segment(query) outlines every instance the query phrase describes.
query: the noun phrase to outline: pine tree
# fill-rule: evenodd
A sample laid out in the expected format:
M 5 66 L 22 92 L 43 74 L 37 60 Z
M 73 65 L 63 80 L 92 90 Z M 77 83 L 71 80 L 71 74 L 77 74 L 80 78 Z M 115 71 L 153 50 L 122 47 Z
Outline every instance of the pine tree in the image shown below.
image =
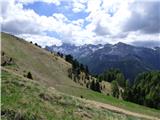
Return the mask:
M 86 75 L 85 77 L 88 81 L 89 79 L 89 70 L 87 64 L 85 67 L 85 75 Z
M 93 79 L 90 85 L 90 89 L 92 90 L 95 90 L 95 81 Z
M 73 62 L 73 56 L 69 54 L 70 55 L 66 55 L 65 58 L 66 61 L 72 64 Z
M 111 85 L 112 91 L 112 96 L 118 98 L 119 96 L 119 90 L 117 81 L 113 80 L 115 81 L 112 81 Z
M 116 81 L 118 82 L 119 86 L 123 87 L 124 89 L 125 85 L 125 79 L 122 73 L 118 73 L 116 76 Z
M 99 82 L 97 80 L 95 86 L 95 91 L 100 92 L 101 92 L 101 87 Z
M 84 68 L 84 65 L 82 64 L 80 64 L 80 70 L 82 71 L 86 70 Z

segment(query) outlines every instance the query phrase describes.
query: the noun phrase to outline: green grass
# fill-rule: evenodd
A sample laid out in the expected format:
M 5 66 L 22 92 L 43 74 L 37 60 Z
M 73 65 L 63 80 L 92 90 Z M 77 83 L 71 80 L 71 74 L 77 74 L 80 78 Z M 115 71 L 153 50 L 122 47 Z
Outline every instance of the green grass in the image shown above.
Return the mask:
M 60 86 L 63 87 L 59 89 L 59 91 L 67 93 L 71 95 L 77 96 L 78 97 L 83 96 L 84 98 L 100 102 L 109 104 L 120 108 L 124 108 L 124 109 L 138 113 L 140 113 L 148 115 L 155 116 L 159 118 L 160 118 L 160 110 L 150 108 L 136 104 L 122 100 L 117 99 L 111 96 L 107 96 L 97 92 L 92 91 L 87 89 L 74 87 L 68 89 L 69 88 L 65 88 L 68 86 Z
M 71 66 L 67 63 L 64 59 L 57 57 L 49 52 L 48 52 L 41 48 L 39 48 L 34 45 L 27 42 L 23 40 L 4 33 L 2 33 L 1 37 L 3 38 L 1 39 L 2 45 L 2 51 L 4 51 L 7 56 L 12 57 L 16 65 L 7 66 L 5 67 L 13 71 L 18 74 L 23 76 L 26 72 L 30 71 L 32 73 L 33 77 L 34 80 L 48 87 L 53 87 L 57 90 L 64 93 L 71 95 L 80 97 L 82 95 L 84 98 L 110 104 L 128 110 L 135 112 L 153 116 L 156 116 L 160 118 L 160 111 L 142 106 L 132 103 L 121 100 L 95 92 L 85 88 L 77 84 L 70 79 L 68 78 L 67 71 Z M 8 100 L 14 98 L 16 102 L 16 98 L 15 93 L 12 97 L 8 98 Z M 31 103 L 34 104 L 38 104 L 35 99 L 32 101 L 36 103 Z M 10 76 L 6 78 L 11 80 L 12 76 L 11 76 Z M 33 91 L 29 91 L 31 95 L 35 90 Z M 7 76 L 3 76 L 4 78 Z M 18 93 L 17 98 L 19 95 Z M 12 103 L 13 101 L 9 102 Z M 21 105 L 20 103 L 19 108 Z
M 77 84 L 72 81 L 68 78 L 68 74 L 67 70 L 72 66 L 63 59 L 54 55 L 49 52 L 23 40 L 4 33 L 1 33 L 1 37 L 2 37 L 1 41 L 2 47 L 2 51 L 4 51 L 6 55 L 12 58 L 15 62 L 17 66 L 18 72 L 17 70 L 18 73 L 23 75 L 23 71 L 30 71 L 33 75 L 34 79 L 40 81 L 45 84 L 49 86 L 55 86 L 58 84 L 64 84 L 70 86 L 70 85 L 77 86 L 79 86 Z M 11 66 L 9 67 L 13 67 L 15 66 Z
M 101 119 L 108 120 L 139 120 L 141 119 L 135 117 L 124 115 L 125 114 L 114 113 L 108 110 L 95 108 L 90 105 L 85 103 L 82 101 L 78 99 L 76 99 L 70 96 L 65 95 L 61 93 L 56 90 L 49 88 L 47 88 L 34 81 L 20 77 L 2 70 L 2 102 L 1 106 L 2 110 L 1 116 L 2 120 L 14 120 L 12 119 L 21 120 L 19 119 L 28 120 L 38 120 L 42 119 L 51 120 L 79 120 L 88 119 L 97 120 Z

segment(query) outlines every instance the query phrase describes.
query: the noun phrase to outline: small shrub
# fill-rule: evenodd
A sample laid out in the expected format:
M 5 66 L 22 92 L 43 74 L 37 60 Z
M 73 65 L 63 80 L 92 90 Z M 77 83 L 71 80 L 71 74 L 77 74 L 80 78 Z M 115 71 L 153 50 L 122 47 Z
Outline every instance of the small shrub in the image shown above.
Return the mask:
M 35 46 L 38 46 L 37 42 L 36 44 L 35 42 Z
M 13 59 L 11 58 L 9 58 L 9 62 L 12 62 Z
M 2 56 L 6 55 L 5 54 L 2 50 Z
M 7 63 L 5 60 L 2 64 L 1 62 L 1 66 L 5 66 Z
M 29 72 L 28 71 L 27 78 L 32 79 L 33 79 L 32 74 Z
M 83 98 L 84 98 L 82 94 L 80 97 Z
M 41 98 L 44 100 L 48 101 L 52 100 L 52 97 L 47 94 L 43 93 L 40 93 L 39 96 Z

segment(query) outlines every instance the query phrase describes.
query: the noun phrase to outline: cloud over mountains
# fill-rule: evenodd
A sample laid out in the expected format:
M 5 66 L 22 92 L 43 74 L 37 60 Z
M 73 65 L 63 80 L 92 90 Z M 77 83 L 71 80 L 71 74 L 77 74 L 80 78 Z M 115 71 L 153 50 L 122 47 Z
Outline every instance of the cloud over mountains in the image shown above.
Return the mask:
M 153 41 L 158 43 L 160 39 L 159 37 L 160 31 L 160 2 L 155 0 L 146 0 L 148 1 L 140 0 L 123 0 L 123 2 L 118 0 L 20 0 L 22 1 L 16 0 L 1 0 L 1 5 L 2 5 L 0 21 L 2 29 L 2 31 L 8 32 L 18 36 L 24 38 L 29 41 L 31 40 L 38 43 L 43 46 L 53 44 L 59 45 L 64 42 L 68 43 L 72 43 L 78 45 L 86 44 L 113 43 L 119 42 L 119 41 L 127 43 L 140 43 L 151 42 Z

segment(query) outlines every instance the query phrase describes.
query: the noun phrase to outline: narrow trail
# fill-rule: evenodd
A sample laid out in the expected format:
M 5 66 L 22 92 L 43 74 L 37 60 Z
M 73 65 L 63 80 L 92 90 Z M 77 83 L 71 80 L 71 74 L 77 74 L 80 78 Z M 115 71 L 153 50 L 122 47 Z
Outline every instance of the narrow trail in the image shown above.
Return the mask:
M 106 109 L 114 112 L 117 113 L 128 115 L 133 116 L 140 118 L 142 118 L 150 120 L 160 120 L 160 118 L 158 118 L 156 117 L 143 114 L 129 111 L 125 109 L 121 108 L 108 104 L 95 101 L 86 99 L 84 99 L 77 97 L 69 95 L 70 96 L 76 99 L 78 99 L 82 101 L 87 104 L 89 104 L 96 108 L 102 109 Z M 21 77 L 25 78 L 21 75 L 20 75 L 13 71 L 5 68 L 3 67 L 1 67 L 1 70 L 4 70 L 12 73 L 20 77 Z M 25 79 L 27 79 L 26 77 Z
M 150 120 L 160 120 L 160 118 L 159 118 L 152 116 L 147 115 L 139 113 L 129 111 L 125 109 L 113 106 L 113 105 L 108 104 L 95 101 L 86 99 L 82 99 L 77 97 L 76 98 L 81 100 L 85 102 L 85 103 L 92 104 L 94 107 L 102 109 L 106 109 L 114 112 L 117 113 L 128 115 L 134 116 L 140 118 L 144 118 Z

